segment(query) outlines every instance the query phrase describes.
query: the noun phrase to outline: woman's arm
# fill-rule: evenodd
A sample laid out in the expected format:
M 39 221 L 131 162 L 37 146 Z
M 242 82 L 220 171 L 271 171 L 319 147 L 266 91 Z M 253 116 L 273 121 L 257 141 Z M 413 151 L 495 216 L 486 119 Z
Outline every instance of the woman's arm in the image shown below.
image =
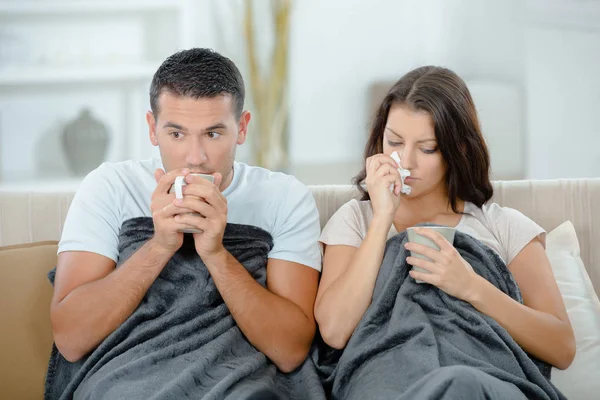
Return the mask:
M 474 307 L 498 321 L 525 350 L 536 357 L 549 363 L 560 369 L 566 369 L 571 363 L 575 355 L 575 338 L 559 289 L 552 272 L 550 264 L 543 247 L 538 239 L 534 239 L 512 261 L 509 267 L 522 293 L 524 304 L 519 303 L 508 296 L 484 279 L 480 277 L 469 301 Z
M 388 233 L 399 205 L 401 181 L 396 162 L 387 155 L 378 154 L 366 159 L 366 182 L 371 200 L 373 216 L 363 240 L 359 237 L 355 237 L 352 243 L 360 243 L 359 248 L 347 245 L 326 245 L 324 254 L 322 275 L 315 304 L 315 315 L 323 340 L 332 347 L 340 349 L 344 347 L 370 304 L 376 280 L 383 257 Z M 339 229 L 349 230 L 354 233 L 359 228 L 350 224 L 340 224 L 336 233 L 329 232 L 329 236 L 346 236 L 347 232 L 340 233 Z M 324 235 L 330 225 L 339 215 L 334 215 L 325 228 Z M 390 185 L 394 185 L 394 190 L 390 192 Z
M 481 312 L 493 318 L 508 331 L 517 343 L 530 354 L 561 369 L 566 369 L 571 363 L 575 354 L 575 341 L 573 331 L 547 257 L 540 241 L 536 238 L 526 245 L 508 266 L 512 273 L 522 293 L 524 304 L 518 303 L 473 271 L 472 267 L 461 257 L 457 250 L 438 233 L 420 229 L 419 233 L 434 240 L 441 250 L 437 251 L 428 247 L 408 242 L 406 248 L 429 257 L 434 262 L 408 257 L 407 263 L 426 269 L 432 273 L 409 272 L 412 277 L 434 285 L 451 295 L 468 302 Z
M 391 221 L 373 219 L 370 225 L 366 236 L 359 248 L 345 245 L 333 245 L 325 247 L 323 266 L 323 270 L 315 305 L 315 317 L 318 323 L 321 334 L 325 342 L 333 348 L 343 349 L 371 302 L 375 283 L 383 257 L 387 235 L 391 225 Z

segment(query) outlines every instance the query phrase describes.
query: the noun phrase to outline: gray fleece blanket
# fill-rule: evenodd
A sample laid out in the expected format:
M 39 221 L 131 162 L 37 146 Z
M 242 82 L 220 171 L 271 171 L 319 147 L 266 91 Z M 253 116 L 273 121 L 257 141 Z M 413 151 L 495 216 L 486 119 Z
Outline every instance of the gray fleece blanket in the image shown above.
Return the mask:
M 260 352 L 249 343 L 235 322 L 202 261 L 195 252 L 193 238 L 186 236 L 184 244 L 165 267 L 133 314 L 84 359 L 75 363 L 68 363 L 54 347 L 51 354 L 45 389 L 45 399 L 251 399 L 289 399 L 324 399 L 325 395 L 314 365 L 309 359 L 292 374 L 283 374 Z M 251 226 L 229 224 L 226 228 L 223 241 L 224 245 L 261 285 L 265 286 L 267 256 L 272 246 L 272 237 L 264 230 Z M 124 223 L 119 236 L 119 267 L 153 235 L 152 218 L 135 218 Z M 53 283 L 53 270 L 48 276 Z
M 354 332 L 343 352 L 322 348 L 315 348 L 311 356 L 320 368 L 325 388 L 332 399 L 404 399 L 409 400 L 428 399 L 564 399 L 563 395 L 549 382 L 550 366 L 529 356 L 496 321 L 481 313 L 468 303 L 451 296 L 431 285 L 417 283 L 408 274 L 410 267 L 406 262 L 408 251 L 404 249 L 407 234 L 401 233 L 388 240 L 380 272 L 375 285 L 372 303 Z M 522 302 L 521 294 L 511 274 L 504 263 L 492 250 L 466 234 L 457 231 L 454 244 L 463 258 L 473 266 L 474 270 L 512 298 Z

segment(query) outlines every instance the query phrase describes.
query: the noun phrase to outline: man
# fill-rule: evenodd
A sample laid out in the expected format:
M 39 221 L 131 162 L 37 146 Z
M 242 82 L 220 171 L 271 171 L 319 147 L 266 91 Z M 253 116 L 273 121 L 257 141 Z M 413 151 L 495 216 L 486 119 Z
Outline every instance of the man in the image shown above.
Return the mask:
M 73 362 L 84 359 L 134 313 L 161 272 L 184 243 L 183 229 L 193 228 L 202 232 L 193 234 L 193 245 L 237 325 L 249 343 L 265 355 L 282 372 L 294 371 L 305 360 L 315 332 L 313 309 L 321 266 L 320 253 L 317 242 L 320 230 L 318 212 L 310 191 L 293 177 L 234 161 L 237 146 L 245 142 L 251 114 L 243 109 L 245 90 L 241 74 L 233 62 L 212 50 L 195 48 L 173 54 L 159 68 L 153 78 L 150 91 L 151 110 L 146 114 L 151 144 L 159 147 L 161 160 L 133 161 L 103 164 L 85 178 L 75 196 L 68 213 L 59 246 L 51 319 L 56 347 L 66 360 Z M 261 286 L 222 244 L 227 223 L 255 226 L 269 233 L 273 241 L 266 268 L 266 287 Z M 119 233 L 124 223 L 139 217 L 151 217 L 154 231 L 151 237 L 124 261 L 119 258 Z M 177 176 L 183 175 L 187 184 L 183 189 L 183 200 L 168 192 Z M 198 176 L 192 173 L 212 174 L 215 184 Z

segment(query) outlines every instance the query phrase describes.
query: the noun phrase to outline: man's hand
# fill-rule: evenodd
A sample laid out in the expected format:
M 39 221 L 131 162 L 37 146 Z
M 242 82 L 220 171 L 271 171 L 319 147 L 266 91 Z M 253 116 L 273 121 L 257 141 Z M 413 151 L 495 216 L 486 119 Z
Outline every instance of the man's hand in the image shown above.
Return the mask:
M 227 201 L 220 191 L 219 188 L 222 178 L 221 173 L 214 173 L 214 184 L 198 176 L 188 175 L 185 178 L 187 185 L 183 187 L 183 199 L 175 200 L 174 204 L 178 207 L 201 215 L 180 212 L 173 218 L 176 222 L 203 231 L 200 233 L 193 233 L 194 237 L 196 250 L 201 258 L 206 259 L 224 252 L 223 239 L 224 232 L 227 222 Z
M 169 194 L 169 190 L 174 182 L 177 176 L 187 176 L 190 169 L 184 168 L 165 173 L 162 169 L 155 170 L 155 178 L 157 181 L 157 186 L 152 195 L 151 200 L 151 209 L 154 226 L 154 235 L 152 239 L 160 248 L 169 253 L 173 254 L 180 248 L 183 243 L 183 234 L 179 231 L 190 227 L 183 222 L 174 218 L 180 214 L 192 212 L 192 210 L 179 206 L 175 205 L 175 193 Z
M 83 251 L 64 251 L 59 254 L 58 259 L 54 290 L 50 313 L 54 339 L 58 349 L 67 360 L 74 362 L 79 360 L 95 348 L 131 316 L 169 260 L 182 244 L 183 234 L 178 231 L 189 227 L 174 221 L 174 214 L 191 211 L 174 205 L 174 196 L 167 193 L 176 176 L 190 173 L 185 170 L 172 171 L 167 174 L 159 169 L 154 173 L 158 184 L 152 196 L 151 207 L 155 231 L 154 236 L 125 261 L 120 268 L 115 269 L 116 263 L 110 258 L 93 252 Z M 115 200 L 103 198 L 105 207 L 118 206 L 107 202 Z M 75 204 L 79 213 L 86 209 L 80 204 Z

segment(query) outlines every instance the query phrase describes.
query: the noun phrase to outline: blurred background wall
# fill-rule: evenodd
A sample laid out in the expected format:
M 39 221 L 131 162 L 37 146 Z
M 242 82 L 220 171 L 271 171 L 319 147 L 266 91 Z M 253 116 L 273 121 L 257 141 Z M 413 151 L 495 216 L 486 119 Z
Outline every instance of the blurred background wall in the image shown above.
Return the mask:
M 290 2 L 289 35 L 285 48 L 287 64 L 286 99 L 288 119 L 281 132 L 287 161 L 275 167 L 297 175 L 305 184 L 346 183 L 358 172 L 374 106 L 393 82 L 414 67 L 430 63 L 454 69 L 467 83 L 473 94 L 492 156 L 493 179 L 600 177 L 600 128 L 597 120 L 600 113 L 600 0 L 298 0 Z M 252 7 L 255 52 L 265 79 L 273 78 L 270 60 L 280 31 L 273 24 L 274 3 L 287 4 L 287 0 L 196 0 L 0 0 L 0 188 L 75 187 L 87 170 L 104 160 L 115 161 L 159 155 L 149 143 L 144 115 L 149 106 L 148 89 L 153 73 L 168 54 L 194 46 L 213 48 L 237 62 L 251 91 L 246 29 L 248 5 Z M 249 143 L 238 149 L 238 160 L 255 163 L 256 154 Z M 256 113 L 259 109 L 250 92 L 246 107 Z M 248 139 L 260 136 L 255 123 Z

